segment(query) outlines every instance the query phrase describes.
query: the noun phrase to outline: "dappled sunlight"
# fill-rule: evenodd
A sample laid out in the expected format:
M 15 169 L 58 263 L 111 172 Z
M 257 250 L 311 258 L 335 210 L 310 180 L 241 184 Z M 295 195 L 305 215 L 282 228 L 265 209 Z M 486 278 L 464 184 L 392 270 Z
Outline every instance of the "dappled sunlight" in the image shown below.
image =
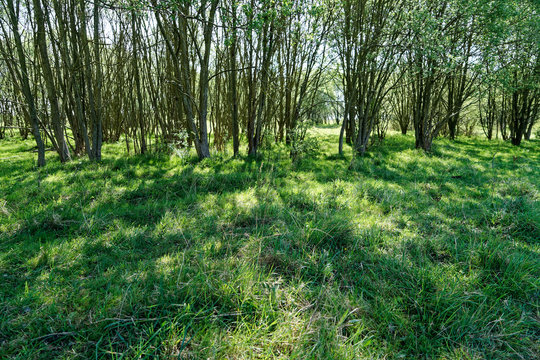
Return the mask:
M 0 0 L 0 359 L 156 359 L 429 360 L 540 359 L 540 46 L 539 0 L 234 0 L 115 0 Z
M 74 174 L 51 162 L 40 173 L 31 173 L 19 183 L 12 179 L 21 170 L 8 164 L 0 174 L 3 206 L 0 248 L 0 273 L 2 277 L 4 333 L 12 339 L 6 346 L 13 348 L 52 332 L 68 334 L 51 341 L 51 351 L 59 355 L 71 339 L 78 339 L 82 351 L 94 355 L 97 343 L 118 353 L 154 346 L 168 354 L 194 354 L 212 357 L 249 351 L 261 357 L 296 357 L 309 353 L 340 358 L 377 358 L 392 353 L 406 358 L 428 353 L 436 357 L 497 355 L 512 348 L 530 355 L 538 272 L 538 162 L 513 148 L 493 158 L 489 153 L 494 145 L 482 142 L 471 149 L 487 148 L 476 156 L 463 144 L 436 144 L 437 156 L 410 150 L 411 137 L 388 138 L 389 148 L 379 156 L 376 149 L 356 160 L 327 160 L 325 153 L 332 154 L 332 136 L 320 153 L 295 165 L 284 156 L 278 163 L 240 159 L 215 159 L 201 164 L 179 163 L 175 159 L 138 157 L 120 159 L 108 152 L 100 166 L 86 162 L 68 164 L 79 169 Z M 27 171 L 32 165 L 23 158 L 18 164 Z M 460 149 L 468 155 L 452 155 Z M 183 337 L 191 341 L 181 346 Z M 67 313 L 69 320 L 59 321 Z

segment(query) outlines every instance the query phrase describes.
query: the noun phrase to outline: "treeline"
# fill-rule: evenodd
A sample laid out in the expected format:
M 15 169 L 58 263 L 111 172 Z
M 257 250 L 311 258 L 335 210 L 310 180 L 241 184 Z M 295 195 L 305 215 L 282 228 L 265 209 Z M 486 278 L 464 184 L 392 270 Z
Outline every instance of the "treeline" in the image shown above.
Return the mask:
M 254 156 L 264 143 L 284 142 L 291 147 L 291 155 L 300 148 L 309 123 L 337 122 L 341 127 L 338 151 L 342 154 L 345 141 L 361 154 L 392 125 L 404 133 L 413 128 L 417 147 L 429 151 L 436 136 L 446 135 L 453 139 L 461 132 L 472 129 L 467 117 L 477 118 L 488 139 L 498 135 L 516 145 L 530 138 L 539 110 L 540 59 L 540 22 L 538 1 L 484 0 L 199 0 L 0 0 L 0 139 L 8 129 L 16 129 L 25 138 L 32 135 L 37 143 L 39 167 L 45 164 L 45 141 L 53 145 L 62 162 L 84 155 L 100 161 L 102 142 L 124 141 L 128 152 L 141 153 L 163 149 L 164 145 L 195 148 L 201 160 L 231 144 L 235 155 L 247 144 L 247 153 Z

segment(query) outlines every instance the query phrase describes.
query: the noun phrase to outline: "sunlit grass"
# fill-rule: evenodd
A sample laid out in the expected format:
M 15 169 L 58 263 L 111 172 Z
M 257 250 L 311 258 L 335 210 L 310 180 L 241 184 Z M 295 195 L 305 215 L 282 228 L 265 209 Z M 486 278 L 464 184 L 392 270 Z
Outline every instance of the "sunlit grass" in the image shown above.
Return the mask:
M 516 148 L 502 142 L 462 138 L 455 142 L 438 139 L 431 155 L 413 149 L 414 138 L 396 134 L 351 163 L 350 147 L 345 158 L 337 157 L 336 127 L 312 129 L 322 139 L 319 153 L 292 164 L 283 146 L 263 152 L 258 160 L 219 155 L 200 163 L 163 154 L 127 157 L 121 144 L 105 145 L 103 164 L 93 164 L 82 158 L 61 166 L 50 151 L 46 168 L 37 171 L 31 143 L 8 138 L 0 143 L 0 358 L 135 358 L 139 357 L 182 358 L 299 358 L 330 359 L 417 358 L 457 359 L 538 358 L 538 342 L 540 206 L 540 148 L 537 140 Z

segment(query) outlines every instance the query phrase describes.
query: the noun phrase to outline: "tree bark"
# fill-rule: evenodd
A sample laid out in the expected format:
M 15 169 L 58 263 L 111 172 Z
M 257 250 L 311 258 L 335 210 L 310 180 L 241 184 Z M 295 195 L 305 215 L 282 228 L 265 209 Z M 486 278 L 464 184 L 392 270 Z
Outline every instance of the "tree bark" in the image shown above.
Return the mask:
M 64 137 L 64 127 L 59 108 L 57 93 L 55 87 L 53 74 L 49 59 L 47 47 L 43 10 L 41 6 L 40 0 L 33 0 L 35 18 L 37 26 L 36 40 L 38 45 L 45 84 L 51 112 L 51 120 L 56 141 L 57 152 L 58 152 L 61 162 L 65 162 L 71 159 L 68 147 Z
M 14 5 L 12 0 L 6 0 L 8 8 L 8 15 L 13 32 L 16 50 L 20 66 L 20 70 L 18 73 L 18 77 L 21 84 L 21 89 L 27 103 L 29 116 L 31 125 L 32 133 L 36 142 L 38 153 L 38 167 L 44 167 L 46 162 L 45 157 L 45 147 L 40 132 L 39 121 L 34 97 L 31 90 L 28 71 L 23 47 L 18 28 L 18 21 Z

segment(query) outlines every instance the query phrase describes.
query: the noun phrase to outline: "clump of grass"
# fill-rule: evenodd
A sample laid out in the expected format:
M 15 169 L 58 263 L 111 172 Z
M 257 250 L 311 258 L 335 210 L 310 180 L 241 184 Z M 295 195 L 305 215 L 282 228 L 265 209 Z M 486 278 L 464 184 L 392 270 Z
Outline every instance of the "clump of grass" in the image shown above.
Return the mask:
M 538 307 L 540 267 L 539 146 L 534 140 L 517 149 L 503 142 L 472 139 L 467 142 L 438 141 L 431 156 L 413 149 L 413 137 L 391 136 L 363 157 L 336 156 L 337 130 L 333 127 L 317 129 L 320 146 L 317 153 L 292 164 L 286 148 L 278 145 L 263 151 L 259 159 L 220 156 L 198 163 L 189 154 L 180 159 L 164 153 L 126 157 L 118 144 L 106 144 L 101 165 L 79 159 L 64 165 L 52 158 L 44 169 L 35 170 L 31 141 L 2 140 L 0 154 L 12 160 L 0 163 L 0 358 L 297 358 L 326 359 L 391 358 L 490 359 L 539 358 Z

